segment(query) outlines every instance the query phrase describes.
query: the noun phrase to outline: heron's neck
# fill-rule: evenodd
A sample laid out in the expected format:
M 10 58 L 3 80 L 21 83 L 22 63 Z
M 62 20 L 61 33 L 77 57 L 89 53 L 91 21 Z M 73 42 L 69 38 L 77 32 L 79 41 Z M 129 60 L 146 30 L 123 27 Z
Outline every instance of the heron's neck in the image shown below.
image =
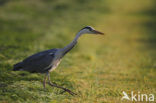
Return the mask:
M 79 31 L 73 41 L 62 49 L 62 54 L 64 55 L 68 52 L 75 46 L 77 42 L 79 37 L 80 37 L 82 33 L 80 32 Z

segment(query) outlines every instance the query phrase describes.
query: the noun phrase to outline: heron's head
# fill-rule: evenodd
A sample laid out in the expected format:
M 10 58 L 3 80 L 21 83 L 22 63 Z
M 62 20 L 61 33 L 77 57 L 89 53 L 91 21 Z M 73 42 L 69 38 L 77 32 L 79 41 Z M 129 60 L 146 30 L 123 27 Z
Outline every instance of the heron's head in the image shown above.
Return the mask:
M 91 26 L 87 26 L 83 28 L 79 31 L 83 34 L 96 34 L 103 35 L 105 34 L 101 32 L 96 30 L 92 27 Z

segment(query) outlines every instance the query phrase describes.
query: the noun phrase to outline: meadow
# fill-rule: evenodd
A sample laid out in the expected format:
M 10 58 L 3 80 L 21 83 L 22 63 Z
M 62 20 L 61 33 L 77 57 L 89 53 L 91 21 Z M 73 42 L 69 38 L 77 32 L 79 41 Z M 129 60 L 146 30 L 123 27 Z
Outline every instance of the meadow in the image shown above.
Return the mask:
M 0 103 L 131 103 L 131 101 L 127 100 L 120 101 L 123 95 L 122 92 L 124 91 L 130 95 L 131 91 L 149 94 L 153 93 L 156 97 L 156 18 L 156 2 L 153 0 L 128 0 L 130 1 L 122 0 L 45 0 L 0 0 Z M 12 70 L 14 64 L 35 53 L 41 51 L 53 48 L 61 48 L 70 43 L 80 29 L 88 25 L 92 26 L 96 29 L 105 33 L 105 36 L 85 35 L 79 39 L 78 43 L 71 52 L 66 55 L 57 69 L 51 73 L 51 80 L 59 85 L 63 86 L 77 93 L 80 96 L 72 96 L 67 93 L 60 94 L 61 90 L 57 88 L 53 88 L 47 85 L 46 89 L 44 89 L 42 83 L 44 75 L 42 74 L 34 74 L 22 71 L 16 72 Z

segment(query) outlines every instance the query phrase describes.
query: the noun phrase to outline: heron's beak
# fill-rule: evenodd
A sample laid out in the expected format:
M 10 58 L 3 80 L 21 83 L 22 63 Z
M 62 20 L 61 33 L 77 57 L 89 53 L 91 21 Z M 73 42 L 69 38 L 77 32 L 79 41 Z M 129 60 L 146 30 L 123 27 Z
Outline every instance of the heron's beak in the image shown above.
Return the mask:
M 92 31 L 96 34 L 104 35 L 105 34 L 101 32 L 96 30 L 94 30 Z

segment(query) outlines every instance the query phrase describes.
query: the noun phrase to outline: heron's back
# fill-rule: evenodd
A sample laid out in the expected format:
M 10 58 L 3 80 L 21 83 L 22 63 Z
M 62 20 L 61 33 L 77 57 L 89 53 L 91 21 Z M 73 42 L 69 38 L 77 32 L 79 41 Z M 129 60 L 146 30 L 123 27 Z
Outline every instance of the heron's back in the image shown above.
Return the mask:
M 51 49 L 49 50 L 43 51 L 35 54 L 25 59 L 21 62 L 18 63 L 14 65 L 14 69 L 12 69 L 16 71 L 18 70 L 22 70 L 31 72 L 35 72 L 42 73 L 46 72 L 52 67 L 54 58 L 55 58 L 55 55 L 58 49 Z

